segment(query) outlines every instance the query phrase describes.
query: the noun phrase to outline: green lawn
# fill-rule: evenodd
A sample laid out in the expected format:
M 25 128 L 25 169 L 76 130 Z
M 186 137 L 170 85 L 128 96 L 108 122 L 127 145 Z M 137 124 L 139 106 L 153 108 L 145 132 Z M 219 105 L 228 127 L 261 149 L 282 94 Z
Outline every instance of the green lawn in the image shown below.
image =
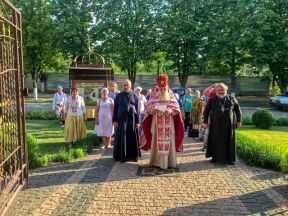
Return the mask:
M 239 155 L 247 164 L 276 170 L 281 170 L 288 173 L 288 127 L 279 127 L 273 126 L 272 129 L 268 130 L 259 129 L 252 126 L 246 126 L 241 129 L 237 130 L 237 134 L 236 138 L 237 142 L 237 151 Z
M 237 131 L 239 133 L 253 139 L 263 142 L 263 144 L 267 144 L 271 145 L 276 149 L 280 151 L 287 149 L 288 149 L 288 127 L 277 127 L 275 126 L 270 130 L 259 129 L 253 126 L 246 126 Z
M 59 127 L 58 121 L 54 120 L 27 120 L 26 123 L 27 132 L 30 133 L 37 138 L 40 148 L 40 153 L 43 154 L 54 154 L 58 152 L 60 148 L 67 145 L 64 140 L 64 129 Z M 88 132 L 93 130 L 95 125 L 95 121 L 88 121 L 86 122 L 87 132 Z

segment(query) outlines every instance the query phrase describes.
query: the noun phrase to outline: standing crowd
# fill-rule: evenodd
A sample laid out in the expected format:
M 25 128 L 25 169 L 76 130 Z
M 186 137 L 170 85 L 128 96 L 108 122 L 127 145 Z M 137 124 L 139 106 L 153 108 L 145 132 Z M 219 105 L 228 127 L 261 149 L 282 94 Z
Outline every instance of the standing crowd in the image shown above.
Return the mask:
M 236 159 L 235 129 L 241 127 L 241 110 L 236 98 L 228 94 L 228 88 L 224 83 L 215 84 L 206 88 L 201 95 L 200 91 L 187 88 L 185 92 L 180 95 L 169 89 L 169 78 L 167 74 L 160 74 L 156 80 L 157 85 L 152 89 L 148 89 L 146 95 L 141 94 L 143 90 L 139 85 L 132 90 L 131 80 L 126 79 L 123 84 L 123 91 L 119 92 L 116 82 L 111 83 L 110 88 L 101 88 L 101 97 L 97 100 L 95 108 L 95 127 L 94 132 L 97 136 L 102 137 L 103 146 L 100 148 L 113 148 L 113 158 L 117 161 L 124 162 L 131 161 L 136 162 L 141 156 L 140 148 L 145 151 L 151 151 L 150 157 L 149 166 L 164 169 L 177 167 L 176 152 L 183 151 L 183 138 L 186 130 L 188 136 L 204 141 L 203 151 L 206 151 L 206 157 L 212 157 L 211 162 L 218 162 L 228 164 L 234 164 Z M 86 129 L 85 125 L 86 115 L 86 109 L 84 100 L 79 94 L 78 88 L 73 88 L 71 94 L 68 98 L 59 85 L 53 99 L 53 107 L 58 117 L 60 126 L 64 128 L 64 136 L 65 140 L 71 146 L 78 140 L 86 137 Z M 114 142 L 112 146 L 111 139 L 112 135 L 114 138 Z

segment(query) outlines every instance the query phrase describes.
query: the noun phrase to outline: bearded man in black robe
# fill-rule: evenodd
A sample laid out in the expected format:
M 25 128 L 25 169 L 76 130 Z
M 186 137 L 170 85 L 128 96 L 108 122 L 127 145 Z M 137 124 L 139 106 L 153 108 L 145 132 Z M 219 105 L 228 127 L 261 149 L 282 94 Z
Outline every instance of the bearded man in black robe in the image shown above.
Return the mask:
M 212 157 L 212 162 L 217 162 L 229 164 L 234 164 L 236 160 L 235 128 L 241 128 L 241 116 L 242 116 L 240 107 L 236 99 L 232 96 L 227 94 L 228 87 L 225 84 L 221 83 L 216 85 L 216 95 L 209 100 L 205 108 L 204 113 L 204 126 L 209 129 L 208 141 L 207 144 L 206 157 Z M 210 115 L 210 123 L 208 126 L 208 119 Z M 236 114 L 236 121 L 234 120 Z
M 127 79 L 124 82 L 124 91 L 118 94 L 117 95 L 114 102 L 113 124 L 117 129 L 114 144 L 113 156 L 115 160 L 123 162 L 132 161 L 136 162 L 141 155 L 139 147 L 139 139 L 138 128 L 140 127 L 139 120 L 138 103 L 138 99 L 131 89 L 131 81 Z

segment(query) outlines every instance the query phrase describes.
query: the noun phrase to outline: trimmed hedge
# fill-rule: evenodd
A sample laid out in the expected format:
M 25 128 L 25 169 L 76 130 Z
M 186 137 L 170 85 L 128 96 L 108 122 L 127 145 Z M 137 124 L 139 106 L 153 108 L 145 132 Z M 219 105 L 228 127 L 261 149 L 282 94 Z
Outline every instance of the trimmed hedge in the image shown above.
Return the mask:
M 255 166 L 277 170 L 288 171 L 288 149 L 284 154 L 278 150 L 275 149 L 274 146 L 259 140 L 254 139 L 239 133 L 238 132 L 236 137 L 237 147 L 237 151 L 239 155 L 247 164 Z
M 254 125 L 258 128 L 265 129 L 270 129 L 273 125 L 274 120 L 275 122 L 275 118 L 274 115 L 269 111 L 264 109 L 260 109 L 253 113 L 252 117 L 252 121 Z
M 29 134 L 27 134 L 27 138 L 28 152 L 28 158 L 29 168 L 35 168 L 39 166 L 39 161 L 38 159 L 40 155 L 39 150 L 39 145 L 36 139 L 33 135 Z
M 51 155 L 45 155 L 47 154 L 42 155 L 40 154 L 39 145 L 36 138 L 32 135 L 28 133 L 27 136 L 28 152 L 29 168 L 35 168 L 45 166 L 52 162 L 68 163 L 74 160 L 75 159 L 81 158 L 83 157 L 92 151 L 94 147 L 99 146 L 101 139 L 92 133 L 88 133 L 86 138 L 81 140 L 78 140 L 70 149 L 66 148 L 61 148 L 58 153 Z
M 26 119 L 29 120 L 57 120 L 57 117 L 55 112 L 53 111 L 28 111 L 24 114 L 26 114 Z
M 288 126 L 288 117 L 280 116 L 275 116 L 275 118 L 273 122 L 273 126 L 284 126 L 284 127 Z M 243 116 L 242 120 L 242 124 L 245 125 L 254 125 L 252 120 L 252 116 Z

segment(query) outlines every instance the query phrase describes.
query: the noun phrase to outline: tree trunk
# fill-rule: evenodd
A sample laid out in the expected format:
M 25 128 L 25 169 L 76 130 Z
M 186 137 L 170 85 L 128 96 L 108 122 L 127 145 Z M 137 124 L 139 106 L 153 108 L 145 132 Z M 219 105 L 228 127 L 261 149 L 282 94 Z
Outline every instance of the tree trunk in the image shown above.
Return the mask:
M 157 60 L 157 77 L 160 73 L 160 60 Z
M 44 93 L 46 89 L 45 87 L 47 78 L 47 73 L 43 72 L 41 72 L 39 73 L 39 77 L 41 84 L 41 93 Z
M 128 69 L 128 78 L 130 79 L 132 86 L 133 87 L 135 83 L 136 79 L 136 75 L 137 71 L 136 66 L 136 62 L 131 62 Z
M 38 98 L 38 72 L 35 71 L 31 73 L 31 75 L 33 82 L 33 90 L 34 88 L 33 92 L 34 98 L 37 102 Z
M 236 83 L 236 50 L 235 46 L 233 46 L 231 56 L 231 75 L 230 73 L 231 81 L 231 92 L 237 93 L 236 92 L 236 86 L 237 88 Z
M 45 91 L 45 82 L 41 82 L 41 93 L 44 93 Z
M 279 85 L 280 90 L 282 94 L 287 92 L 288 81 L 287 76 L 285 73 L 285 65 L 275 62 L 277 63 L 270 63 L 269 66 L 271 71 L 273 75 L 274 76 L 275 76 L 277 84 Z
M 37 81 L 35 80 L 33 80 L 33 90 L 34 100 L 37 101 L 38 101 L 38 94 Z
M 283 94 L 287 92 L 287 86 L 288 88 L 287 81 L 285 80 L 280 78 L 279 77 L 277 82 L 279 86 L 281 93 Z
M 178 70 L 178 76 L 181 87 L 185 88 L 187 82 L 188 76 L 187 66 L 185 60 L 185 56 L 182 62 L 181 60 L 179 47 L 178 52 L 178 60 L 177 64 Z
M 276 95 L 275 91 L 276 77 L 273 73 L 272 84 L 272 96 L 275 96 Z
M 181 87 L 185 88 L 185 87 L 187 83 L 188 77 L 187 72 L 187 68 L 185 66 L 181 65 L 182 66 L 178 67 L 178 76 Z

